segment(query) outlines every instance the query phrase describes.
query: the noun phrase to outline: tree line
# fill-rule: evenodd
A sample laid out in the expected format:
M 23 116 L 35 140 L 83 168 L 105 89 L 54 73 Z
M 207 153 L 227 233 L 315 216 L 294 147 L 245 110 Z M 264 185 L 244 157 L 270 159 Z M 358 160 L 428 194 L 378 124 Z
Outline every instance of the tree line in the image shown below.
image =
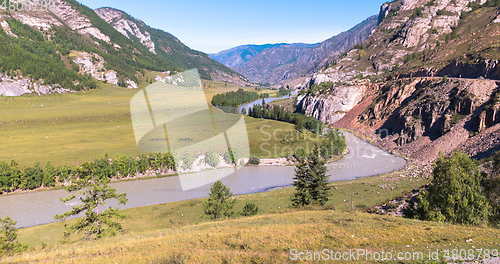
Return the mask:
M 53 187 L 62 185 L 73 178 L 87 178 L 93 176 L 100 178 L 111 179 L 127 178 L 143 174 L 149 171 L 170 170 L 175 170 L 175 162 L 173 156 L 168 153 L 154 153 L 150 154 L 144 154 L 137 157 L 121 157 L 114 159 L 106 157 L 89 162 L 85 162 L 79 166 L 74 167 L 68 166 L 53 166 L 50 162 L 43 166 L 38 163 L 31 167 L 21 168 L 15 161 L 9 162 L 0 162 L 0 193 L 6 193 L 21 190 L 32 190 L 44 187 Z
M 279 105 L 273 105 L 265 104 L 263 105 L 256 105 L 248 111 L 248 115 L 255 118 L 259 118 L 270 119 L 294 124 L 298 130 L 306 129 L 312 132 L 317 134 L 321 134 L 324 128 L 324 124 L 320 121 L 312 117 L 306 116 L 302 114 L 298 113 L 293 113 L 288 111 L 283 107 Z
M 250 91 L 246 91 L 242 89 L 238 89 L 237 91 L 234 91 L 216 95 L 213 97 L 211 103 L 215 106 L 225 111 L 234 113 L 236 112 L 236 108 L 245 103 L 251 102 L 259 99 L 269 97 L 269 94 L 260 94 L 256 92 Z

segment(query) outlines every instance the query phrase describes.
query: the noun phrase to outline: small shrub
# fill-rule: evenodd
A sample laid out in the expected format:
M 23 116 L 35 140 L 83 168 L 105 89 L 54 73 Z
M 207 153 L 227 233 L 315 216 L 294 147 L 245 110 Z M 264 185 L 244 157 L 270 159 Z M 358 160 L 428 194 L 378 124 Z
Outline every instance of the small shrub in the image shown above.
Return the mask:
M 0 256 L 7 255 L 11 255 L 22 251 L 27 247 L 17 242 L 17 230 L 15 226 L 17 222 L 8 217 L 0 218 Z
M 427 6 L 434 6 L 435 4 L 435 0 L 433 0 L 428 2 L 424 5 Z
M 209 152 L 205 154 L 204 162 L 211 167 L 215 168 L 219 163 L 220 159 L 218 154 L 211 152 Z
M 253 165 L 256 166 L 260 165 L 260 159 L 255 157 L 251 157 L 248 162 L 249 165 Z
M 438 10 L 436 14 L 438 16 L 454 16 L 455 14 L 455 13 L 442 9 L 440 10 Z
M 433 172 L 433 178 L 430 186 L 428 190 L 421 193 L 416 199 L 411 201 L 409 207 L 405 212 L 405 216 L 418 219 L 459 224 L 466 224 L 477 225 L 486 222 L 491 214 L 491 206 L 484 193 L 481 183 L 483 179 L 478 166 L 467 154 L 458 152 L 453 154 L 450 158 L 440 157 L 435 164 Z
M 190 155 L 187 154 L 182 157 L 182 162 L 181 167 L 183 170 L 187 170 L 191 169 L 195 160 L 195 158 L 191 155 Z
M 322 82 L 324 83 L 315 84 L 310 87 L 307 91 L 308 94 L 314 94 L 321 93 L 324 91 L 326 91 L 331 89 L 334 87 L 334 83 L 332 82 Z
M 219 181 L 216 181 L 212 186 L 210 190 L 209 198 L 204 204 L 204 213 L 212 219 L 219 219 L 225 217 L 231 217 L 233 214 L 233 208 L 236 201 L 232 198 L 232 194 L 229 188 Z
M 422 17 L 423 15 L 423 8 L 420 7 L 415 9 L 413 14 L 412 17 Z
M 224 161 L 228 164 L 232 164 L 237 165 L 237 159 L 235 154 L 234 151 L 230 150 L 226 151 L 223 156 Z
M 251 202 L 247 202 L 243 208 L 241 214 L 243 216 L 252 216 L 257 214 L 259 209 L 257 205 Z

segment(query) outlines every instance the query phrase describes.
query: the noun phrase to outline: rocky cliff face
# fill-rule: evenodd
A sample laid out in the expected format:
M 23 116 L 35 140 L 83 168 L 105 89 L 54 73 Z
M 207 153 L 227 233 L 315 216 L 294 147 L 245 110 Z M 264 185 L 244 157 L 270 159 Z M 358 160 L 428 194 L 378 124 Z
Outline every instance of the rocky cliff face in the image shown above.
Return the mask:
M 101 8 L 95 10 L 98 15 L 108 23 L 112 25 L 115 29 L 123 35 L 130 39 L 132 37 L 136 37 L 142 44 L 148 48 L 148 50 L 156 54 L 155 45 L 151 38 L 150 33 L 143 28 L 143 25 L 139 25 L 131 19 L 128 19 L 126 14 L 118 10 L 110 8 Z
M 34 81 L 33 79 L 21 76 L 12 77 L 4 74 L 0 73 L 0 96 L 19 96 L 27 94 L 45 95 L 50 94 L 58 94 L 70 92 L 68 89 L 65 89 L 58 85 L 46 85 L 39 81 Z
M 373 16 L 364 21 L 348 31 L 344 32 L 321 43 L 313 44 L 286 44 L 264 45 L 259 47 L 247 46 L 239 47 L 213 55 L 212 57 L 227 65 L 248 78 L 253 82 L 275 84 L 291 80 L 310 73 L 319 69 L 331 61 L 337 56 L 365 40 L 371 33 L 377 23 L 377 17 Z
M 423 162 L 432 161 L 441 152 L 446 153 L 462 146 L 467 146 L 472 149 L 480 147 L 478 137 L 494 138 L 497 143 L 500 136 L 497 126 L 500 120 L 498 116 L 499 70 L 500 51 L 499 46 L 500 26 L 497 20 L 499 12 L 495 1 L 453 0 L 399 0 L 382 5 L 378 20 L 379 24 L 373 33 L 361 47 L 352 50 L 329 67 L 315 74 L 301 85 L 304 91 L 312 91 L 322 86 L 321 92 L 309 93 L 300 100 L 297 106 L 298 110 L 334 125 L 360 130 L 366 133 L 376 133 L 383 145 Z M 481 150 L 498 148 L 494 143 L 481 146 Z

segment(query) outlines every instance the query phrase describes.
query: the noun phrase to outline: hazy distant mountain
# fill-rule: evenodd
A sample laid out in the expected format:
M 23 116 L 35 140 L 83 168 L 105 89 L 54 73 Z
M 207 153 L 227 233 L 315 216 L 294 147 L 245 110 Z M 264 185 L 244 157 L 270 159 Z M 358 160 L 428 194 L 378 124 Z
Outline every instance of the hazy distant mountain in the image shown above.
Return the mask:
M 320 44 L 302 44 L 300 43 L 296 44 L 280 43 L 275 44 L 251 45 L 244 45 L 233 48 L 214 54 L 208 55 L 213 59 L 229 67 L 234 68 L 244 64 L 251 60 L 256 56 L 262 52 L 268 49 L 280 47 L 314 47 Z
M 372 16 L 349 30 L 318 44 L 287 44 L 249 45 L 241 46 L 211 55 L 212 58 L 239 72 L 253 82 L 274 84 L 283 81 L 296 78 L 313 72 L 342 53 L 351 49 L 356 45 L 361 43 L 368 38 L 377 24 L 378 20 L 378 16 Z

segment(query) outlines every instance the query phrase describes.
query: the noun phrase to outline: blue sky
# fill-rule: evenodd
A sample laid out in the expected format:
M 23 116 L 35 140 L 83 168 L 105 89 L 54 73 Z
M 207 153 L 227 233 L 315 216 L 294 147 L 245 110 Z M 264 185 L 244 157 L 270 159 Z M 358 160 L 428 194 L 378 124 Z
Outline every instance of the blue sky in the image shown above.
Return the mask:
M 314 43 L 322 41 L 350 28 L 371 15 L 378 14 L 379 8 L 385 0 L 312 0 L 306 1 L 288 0 L 156 0 L 79 0 L 84 4 L 92 8 L 107 6 L 117 8 L 122 10 L 154 27 L 162 29 L 173 34 L 190 47 L 208 53 L 212 53 L 243 44 L 259 44 L 284 42 L 293 43 Z

